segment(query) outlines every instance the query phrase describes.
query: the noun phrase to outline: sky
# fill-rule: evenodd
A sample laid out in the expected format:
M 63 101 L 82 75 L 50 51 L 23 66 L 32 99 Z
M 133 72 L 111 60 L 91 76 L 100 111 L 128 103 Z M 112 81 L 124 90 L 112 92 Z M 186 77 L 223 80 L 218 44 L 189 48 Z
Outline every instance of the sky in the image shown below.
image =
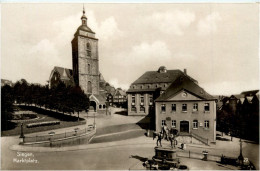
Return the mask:
M 131 84 L 146 71 L 156 71 L 160 66 L 164 66 L 168 69 L 187 69 L 187 74 L 199 81 L 199 85 L 212 95 L 224 95 L 237 94 L 247 90 L 259 89 L 259 7 L 257 3 L 227 3 L 223 4 L 219 3 L 141 3 L 84 3 L 85 9 L 89 27 L 95 32 L 99 42 L 99 68 L 105 80 L 116 87 L 120 87 L 127 90 Z M 77 29 L 81 24 L 82 8 L 82 3 L 4 3 L 1 7 L 1 78 L 11 80 L 15 82 L 23 78 L 32 83 L 46 84 L 52 69 L 56 66 L 72 69 L 72 58 L 71 41 Z

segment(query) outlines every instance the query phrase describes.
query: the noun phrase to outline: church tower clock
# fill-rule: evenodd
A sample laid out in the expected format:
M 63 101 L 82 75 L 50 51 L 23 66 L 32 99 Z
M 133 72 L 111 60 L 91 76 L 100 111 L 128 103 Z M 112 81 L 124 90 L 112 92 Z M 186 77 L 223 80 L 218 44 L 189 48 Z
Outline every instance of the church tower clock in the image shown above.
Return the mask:
M 99 94 L 99 68 L 98 45 L 98 40 L 95 36 L 95 32 L 94 32 L 88 27 L 87 22 L 87 18 L 85 15 L 85 11 L 83 7 L 83 14 L 81 18 L 82 22 L 81 26 L 79 26 L 76 32 L 72 41 L 71 40 L 72 46 L 72 55 L 73 71 L 73 75 L 75 83 L 80 86 L 84 93 L 89 94 Z

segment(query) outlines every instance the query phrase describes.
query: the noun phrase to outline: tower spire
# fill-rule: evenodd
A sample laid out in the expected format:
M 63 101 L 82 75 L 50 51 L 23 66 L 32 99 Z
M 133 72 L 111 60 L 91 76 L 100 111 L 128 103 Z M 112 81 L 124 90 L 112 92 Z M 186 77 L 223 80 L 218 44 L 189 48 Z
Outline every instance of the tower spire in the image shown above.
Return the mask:
M 83 5 L 83 14 L 81 18 L 82 21 L 82 25 L 87 25 L 87 17 L 85 16 L 85 12 L 84 3 Z

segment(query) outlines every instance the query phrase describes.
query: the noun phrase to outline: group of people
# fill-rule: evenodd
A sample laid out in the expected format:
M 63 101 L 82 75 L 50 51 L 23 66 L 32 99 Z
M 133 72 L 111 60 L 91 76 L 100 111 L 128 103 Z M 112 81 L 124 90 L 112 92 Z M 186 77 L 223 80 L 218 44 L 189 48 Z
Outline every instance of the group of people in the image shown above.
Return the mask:
M 162 128 L 161 132 L 158 133 L 154 132 L 154 134 L 153 138 L 157 137 L 155 136 L 159 137 L 157 139 L 157 146 L 159 146 L 158 144 L 159 142 L 161 147 L 162 146 L 161 144 L 161 140 L 164 139 L 168 141 L 170 140 L 171 144 L 171 146 L 172 148 L 174 144 L 174 148 L 176 144 L 177 146 L 177 140 L 175 138 L 178 134 L 178 130 L 171 128 L 173 129 L 169 129 L 165 123 L 162 127 Z

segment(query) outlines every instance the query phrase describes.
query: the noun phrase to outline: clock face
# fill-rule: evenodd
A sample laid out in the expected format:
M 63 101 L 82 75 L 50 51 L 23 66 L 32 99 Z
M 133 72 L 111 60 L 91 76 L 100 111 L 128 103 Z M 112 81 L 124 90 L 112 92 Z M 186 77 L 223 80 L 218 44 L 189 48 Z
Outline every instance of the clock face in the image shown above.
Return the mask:
M 185 92 L 183 92 L 182 95 L 182 97 L 187 97 L 187 93 Z

